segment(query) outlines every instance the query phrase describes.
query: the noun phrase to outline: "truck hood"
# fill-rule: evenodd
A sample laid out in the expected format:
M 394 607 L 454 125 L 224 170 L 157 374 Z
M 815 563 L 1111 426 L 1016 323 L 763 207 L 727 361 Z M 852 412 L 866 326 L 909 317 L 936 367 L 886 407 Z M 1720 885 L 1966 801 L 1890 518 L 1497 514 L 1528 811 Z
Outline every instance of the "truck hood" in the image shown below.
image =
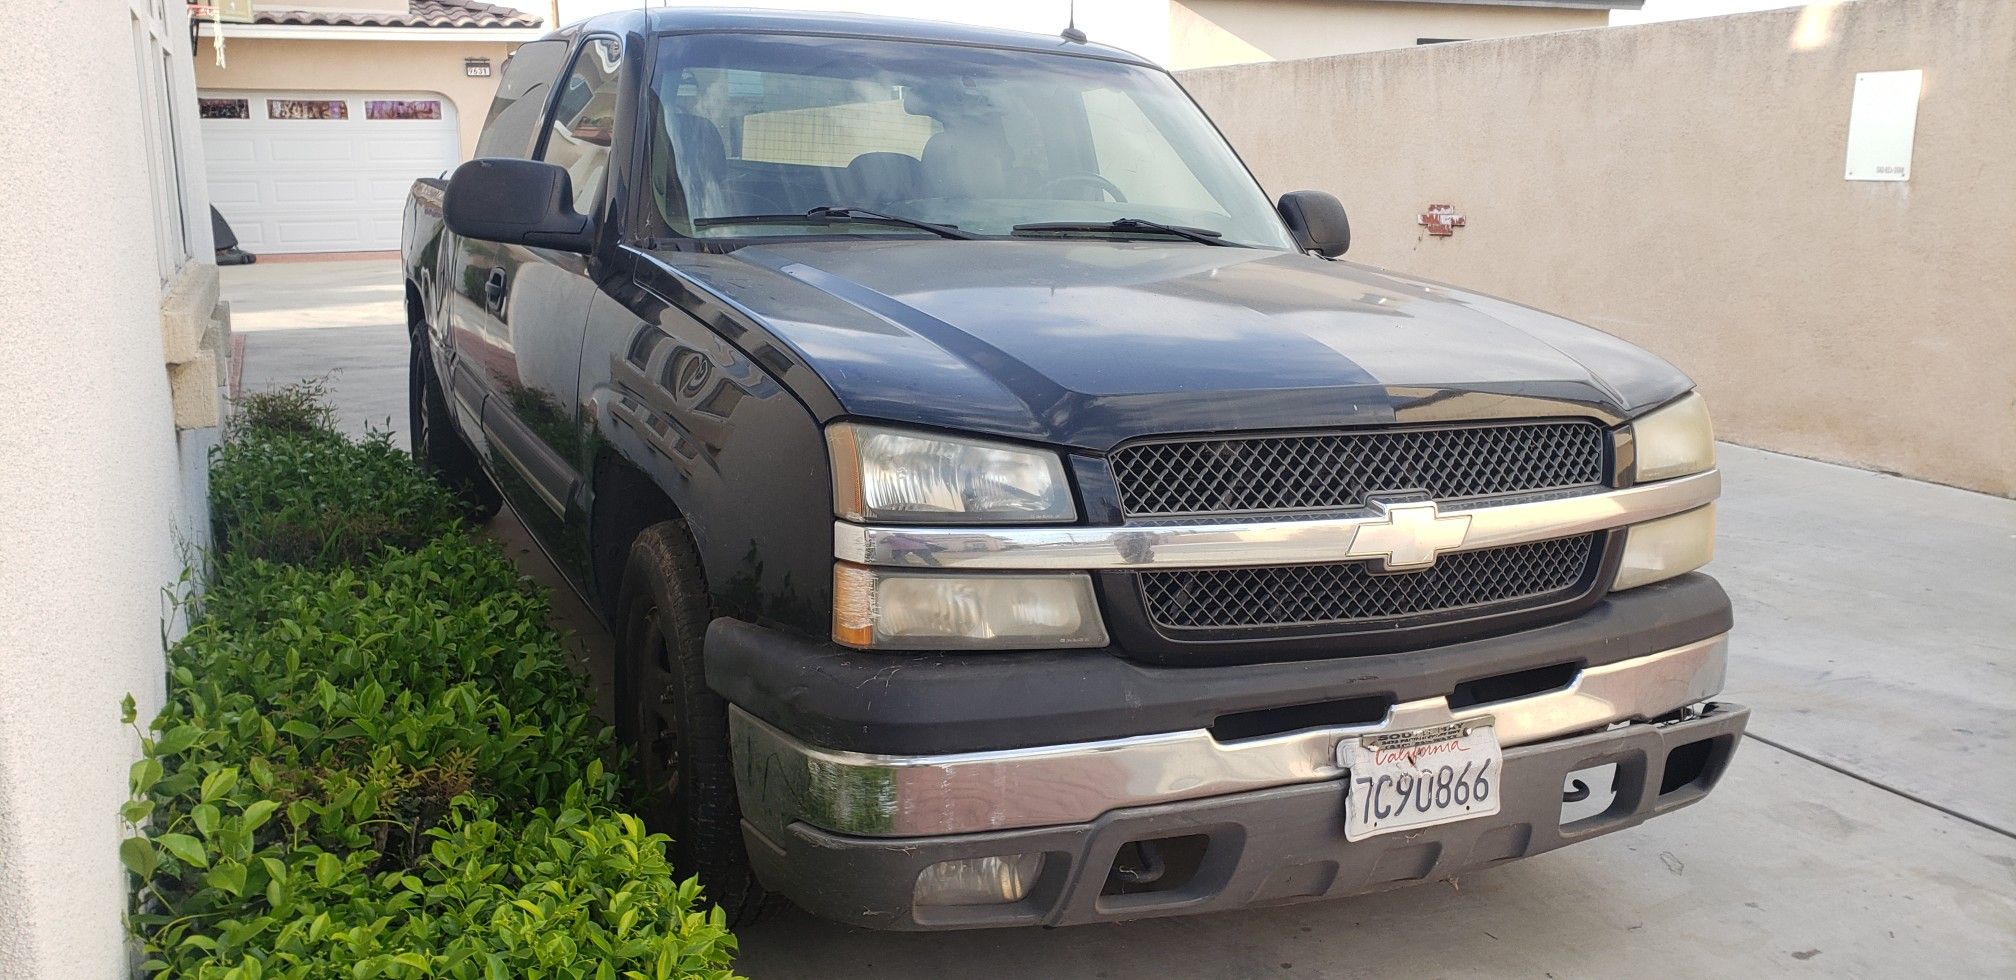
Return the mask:
M 1144 435 L 1573 415 L 1618 421 L 1688 390 L 1686 376 L 1649 353 L 1582 325 L 1509 302 L 1361 266 L 1291 253 L 1198 245 L 1077 240 L 999 241 L 902 240 L 763 244 L 723 254 L 656 253 L 657 263 L 752 318 L 817 376 L 841 414 L 970 431 L 1100 451 Z

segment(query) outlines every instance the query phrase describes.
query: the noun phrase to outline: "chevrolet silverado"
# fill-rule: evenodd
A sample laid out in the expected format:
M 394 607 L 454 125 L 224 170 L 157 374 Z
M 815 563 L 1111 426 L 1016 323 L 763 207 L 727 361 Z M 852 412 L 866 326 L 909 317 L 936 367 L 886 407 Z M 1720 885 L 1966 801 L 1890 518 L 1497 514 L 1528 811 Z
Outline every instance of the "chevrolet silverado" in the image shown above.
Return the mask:
M 473 161 L 413 188 L 404 227 L 414 453 L 483 516 L 507 504 L 617 640 L 615 726 L 631 752 L 647 818 L 716 902 L 739 916 L 770 892 L 841 922 L 896 930 L 1074 924 L 1332 897 L 1449 877 L 1631 826 L 1704 797 L 1726 770 L 1748 711 L 1719 701 L 1732 611 L 1722 588 L 1696 570 L 1711 557 L 1719 483 L 1708 416 L 1689 379 L 1659 358 L 1582 325 L 1504 300 L 1343 261 L 1350 229 L 1338 198 L 1305 190 L 1271 200 L 1174 77 L 1138 56 L 1082 40 L 866 17 L 662 9 L 607 14 L 522 45 L 505 67 Z

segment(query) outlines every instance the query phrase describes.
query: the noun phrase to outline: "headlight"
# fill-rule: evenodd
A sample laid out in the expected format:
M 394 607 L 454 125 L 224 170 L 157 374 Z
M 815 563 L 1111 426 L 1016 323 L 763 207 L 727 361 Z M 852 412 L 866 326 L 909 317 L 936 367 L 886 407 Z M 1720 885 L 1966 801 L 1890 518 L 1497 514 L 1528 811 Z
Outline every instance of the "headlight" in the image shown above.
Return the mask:
M 1612 590 L 1619 591 L 1667 579 L 1699 568 L 1713 557 L 1715 526 L 1715 504 L 1709 504 L 1687 512 L 1632 526 L 1625 531 L 1626 539 L 1623 557 Z
M 1071 521 L 1077 518 L 1060 457 L 1055 453 L 984 441 L 963 439 L 843 422 L 826 429 L 834 469 L 835 511 L 841 518 L 861 522 L 1025 523 Z
M 1712 425 L 1703 399 L 1696 393 L 1689 393 L 1678 400 L 1631 423 L 1636 460 L 1636 482 L 1644 483 L 1702 472 L 1714 467 L 1714 450 Z
M 853 647 L 883 649 L 955 649 L 986 650 L 1105 646 L 1107 639 L 1088 575 L 1082 573 L 958 575 L 941 572 L 895 572 L 842 562 L 835 565 L 833 632 L 834 641 Z

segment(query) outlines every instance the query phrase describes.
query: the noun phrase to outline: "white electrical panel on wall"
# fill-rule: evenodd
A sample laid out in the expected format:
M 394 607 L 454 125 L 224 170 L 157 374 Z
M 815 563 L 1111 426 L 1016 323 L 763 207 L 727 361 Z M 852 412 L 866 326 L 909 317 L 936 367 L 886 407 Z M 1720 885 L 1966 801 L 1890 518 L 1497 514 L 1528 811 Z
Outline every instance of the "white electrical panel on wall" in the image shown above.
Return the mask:
M 1922 69 L 1864 72 L 1856 74 L 1847 141 L 1845 179 L 1850 180 L 1879 181 L 1904 181 L 1909 179 L 1917 111 L 1922 85 Z

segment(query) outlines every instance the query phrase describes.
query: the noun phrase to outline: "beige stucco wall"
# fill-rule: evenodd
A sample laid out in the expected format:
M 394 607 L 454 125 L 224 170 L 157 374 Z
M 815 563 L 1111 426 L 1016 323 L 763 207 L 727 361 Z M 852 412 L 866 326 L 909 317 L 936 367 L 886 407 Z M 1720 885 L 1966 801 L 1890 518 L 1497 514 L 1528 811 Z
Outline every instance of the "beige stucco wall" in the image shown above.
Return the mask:
M 1171 69 L 1181 69 L 1312 57 L 1414 46 L 1423 37 L 1467 39 L 1500 37 L 1604 26 L 1608 20 L 1608 10 L 1472 4 L 1410 3 L 1387 0 L 1169 0 Z
M 461 41 L 307 40 L 231 37 L 226 27 L 227 68 L 216 67 L 208 38 L 203 41 L 196 61 L 198 86 L 205 89 L 270 89 L 294 91 L 364 91 L 440 93 L 455 105 L 463 159 L 471 157 L 506 57 L 515 49 L 517 43 Z M 494 73 L 485 79 L 465 76 L 464 58 L 490 57 Z
M 1997 0 L 1865 0 L 1803 14 L 1795 10 L 1190 72 L 1181 76 L 1272 192 L 1314 187 L 1338 193 L 1353 217 L 1353 260 L 1476 288 L 1572 316 L 1665 355 L 1699 380 L 1725 439 L 2006 495 L 2016 494 L 2016 98 L 2016 4 Z M 1926 71 L 1909 182 L 1845 182 L 1844 144 L 1856 72 L 1913 68 Z M 1451 203 L 1469 218 L 1451 239 L 1426 238 L 1415 219 L 1430 203 Z
M 120 721 L 120 700 L 133 694 L 142 720 L 157 714 L 164 698 L 163 639 L 181 628 L 163 598 L 209 537 L 205 463 L 217 437 L 215 371 L 164 323 L 164 313 L 208 309 L 215 283 L 189 57 L 186 7 L 179 3 L 12 0 L 5 10 L 22 24 L 61 24 L 64 44 L 16 44 L 0 62 L 0 133 L 0 191 L 10 203 L 0 233 L 0 459 L 0 692 L 0 978 L 110 980 L 133 975 L 126 939 L 127 877 L 118 860 L 129 767 L 139 753 L 138 734 Z M 180 211 L 193 221 L 181 246 L 158 251 L 155 227 L 175 204 L 154 195 L 152 174 L 180 170 Z M 159 8 L 168 22 L 151 35 L 168 62 L 136 58 L 135 17 L 148 24 Z M 139 94 L 164 75 L 175 96 L 165 119 Z M 149 129 L 181 145 L 180 168 L 149 152 Z M 209 423 L 177 428 L 184 397 Z

